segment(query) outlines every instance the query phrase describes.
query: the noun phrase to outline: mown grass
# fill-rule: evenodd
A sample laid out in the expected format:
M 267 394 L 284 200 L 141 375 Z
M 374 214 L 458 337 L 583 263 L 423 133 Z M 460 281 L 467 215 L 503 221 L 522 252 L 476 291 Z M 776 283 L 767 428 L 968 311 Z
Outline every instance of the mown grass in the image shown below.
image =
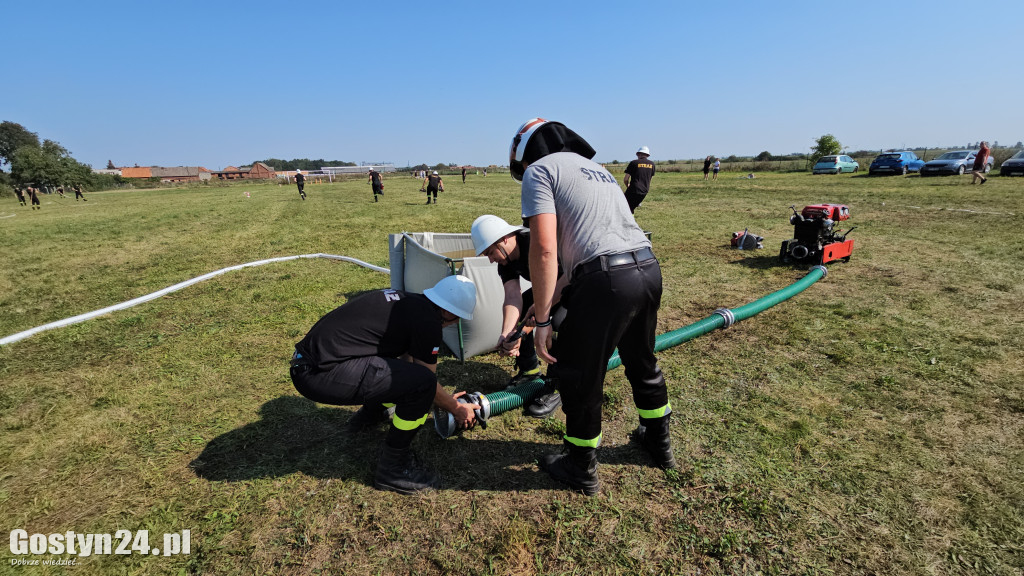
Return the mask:
M 1024 415 L 1022 179 L 994 178 L 981 188 L 960 177 L 923 179 L 768 174 L 749 181 L 724 172 L 713 186 L 690 174 L 661 174 L 636 219 L 652 234 L 666 280 L 659 331 L 667 331 L 789 285 L 805 271 L 776 263 L 778 245 L 791 234 L 788 206 L 829 201 L 850 204 L 856 247 L 851 262 L 831 265 L 829 276 L 795 298 L 734 327 L 660 353 L 670 388 L 678 471 L 658 472 L 626 439 L 637 420 L 621 368 L 608 374 L 600 496 L 588 498 L 567 492 L 538 471 L 535 460 L 560 444 L 562 418 L 536 421 L 508 412 L 481 429 L 442 442 L 429 429 L 417 437 L 416 448 L 443 474 L 445 488 L 431 495 L 404 497 L 372 489 L 372 466 L 382 432 L 349 439 L 340 432 L 353 409 L 318 406 L 296 395 L 285 370 L 291 347 L 319 317 L 355 293 L 387 285 L 386 275 L 340 262 L 301 260 L 236 271 L 142 306 L 0 347 L 0 527 L 42 533 L 149 529 L 154 534 L 192 530 L 193 554 L 174 558 L 131 556 L 81 558 L 67 573 L 603 574 L 1020 574 L 1024 567 Z M 277 256 L 319 252 L 343 254 L 387 267 L 387 232 L 466 231 L 475 217 L 488 211 L 516 221 L 519 195 L 512 179 L 492 176 L 449 182 L 438 206 L 424 206 L 416 179 L 388 179 L 384 202 L 375 205 L 362 181 L 308 186 L 309 200 L 301 202 L 293 187 L 265 184 L 90 194 L 88 204 L 45 196 L 42 211 L 30 212 L 11 202 L 0 212 L 4 253 L 0 281 L 0 336 L 120 302 L 222 267 Z M 493 355 L 441 363 L 439 376 L 449 388 L 490 391 L 501 388 L 511 368 Z M 729 250 L 730 233 L 747 228 L 767 238 L 763 252 Z

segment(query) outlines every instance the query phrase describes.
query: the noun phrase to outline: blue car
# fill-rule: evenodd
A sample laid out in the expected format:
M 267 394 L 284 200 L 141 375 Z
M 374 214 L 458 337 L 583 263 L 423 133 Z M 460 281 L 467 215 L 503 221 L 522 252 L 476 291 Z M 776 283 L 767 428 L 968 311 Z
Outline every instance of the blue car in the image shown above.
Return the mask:
M 945 153 L 933 160 L 926 163 L 920 170 L 920 174 L 922 177 L 934 175 L 962 175 L 966 172 L 972 170 L 978 151 L 960 150 Z M 991 170 L 993 163 L 993 158 L 989 156 L 983 171 L 987 173 Z
M 900 174 L 905 175 L 909 172 L 918 172 L 924 166 L 925 162 L 918 157 L 911 151 L 890 151 L 881 154 L 874 159 L 869 167 L 869 175 L 894 174 Z

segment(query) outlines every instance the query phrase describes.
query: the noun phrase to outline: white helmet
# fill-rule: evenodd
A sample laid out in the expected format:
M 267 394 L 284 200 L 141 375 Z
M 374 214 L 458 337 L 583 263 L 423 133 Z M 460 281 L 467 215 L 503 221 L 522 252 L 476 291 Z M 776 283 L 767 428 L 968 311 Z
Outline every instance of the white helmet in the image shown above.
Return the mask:
M 426 289 L 423 293 L 430 301 L 451 313 L 466 320 L 471 320 L 476 303 L 476 287 L 472 280 L 464 276 L 446 276 L 433 287 Z
M 641 146 L 637 151 L 638 154 L 641 154 L 650 155 L 650 151 L 648 147 L 646 146 Z
M 481 255 L 487 249 L 496 242 L 509 235 L 526 229 L 520 226 L 513 226 L 509 224 L 501 218 L 493 215 L 484 215 L 477 218 L 473 223 L 471 229 L 471 236 L 473 241 L 477 256 Z
M 296 169 L 296 173 L 301 173 L 301 169 Z

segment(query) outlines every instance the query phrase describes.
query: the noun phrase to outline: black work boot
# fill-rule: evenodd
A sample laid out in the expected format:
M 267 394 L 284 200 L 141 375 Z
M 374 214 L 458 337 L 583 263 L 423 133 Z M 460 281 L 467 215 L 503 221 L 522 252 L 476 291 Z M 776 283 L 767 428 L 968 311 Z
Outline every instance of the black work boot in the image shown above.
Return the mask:
M 541 395 L 535 398 L 527 404 L 524 410 L 524 414 L 529 417 L 538 418 L 544 418 L 551 414 L 554 410 L 560 406 L 562 402 L 559 394 L 554 387 L 549 384 L 544 387 Z
M 632 439 L 640 444 L 649 454 L 659 468 L 666 469 L 676 468 L 676 462 L 671 448 L 670 425 L 670 414 L 660 418 L 654 419 L 641 418 L 639 427 L 632 433 Z
M 392 413 L 380 404 L 369 404 L 361 407 L 349 420 L 346 426 L 346 432 L 350 435 L 355 435 L 388 421 Z
M 374 487 L 380 490 L 386 490 L 404 494 L 412 494 L 425 490 L 436 489 L 440 487 L 440 478 L 431 470 L 422 464 L 410 448 L 393 448 L 385 445 L 377 465 L 374 481 Z
M 568 444 L 561 454 L 549 454 L 542 457 L 539 464 L 553 479 L 568 485 L 573 489 L 581 492 L 588 496 L 595 496 L 599 490 L 599 481 L 597 470 L 596 449 L 580 447 Z

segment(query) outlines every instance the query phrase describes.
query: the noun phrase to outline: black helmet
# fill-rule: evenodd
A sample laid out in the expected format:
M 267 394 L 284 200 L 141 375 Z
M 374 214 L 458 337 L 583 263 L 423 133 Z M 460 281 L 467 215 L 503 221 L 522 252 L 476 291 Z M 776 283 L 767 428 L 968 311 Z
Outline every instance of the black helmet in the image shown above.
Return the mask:
M 531 163 L 549 154 L 560 152 L 573 152 L 591 160 L 595 156 L 596 152 L 584 139 L 561 123 L 550 121 L 540 118 L 534 118 L 524 123 L 518 130 L 510 145 L 509 158 L 510 172 L 514 180 L 521 183 L 524 171 L 523 163 Z

